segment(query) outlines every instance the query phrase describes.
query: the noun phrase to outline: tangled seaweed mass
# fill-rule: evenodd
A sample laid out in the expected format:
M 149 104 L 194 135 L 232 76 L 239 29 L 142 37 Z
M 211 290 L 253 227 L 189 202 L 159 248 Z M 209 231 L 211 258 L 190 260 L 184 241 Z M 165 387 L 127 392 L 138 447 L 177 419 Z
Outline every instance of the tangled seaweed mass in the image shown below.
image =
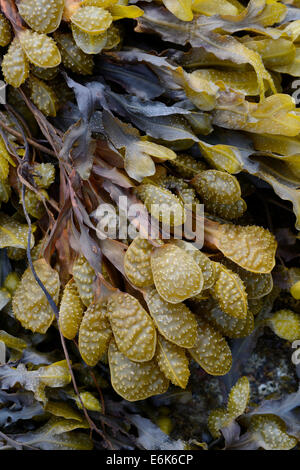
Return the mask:
M 0 127 L 0 449 L 195 449 L 288 450 L 300 447 L 300 427 L 296 412 L 300 404 L 300 271 L 299 260 L 300 200 L 300 61 L 300 2 L 296 0 L 0 0 L 0 45 L 2 77 Z

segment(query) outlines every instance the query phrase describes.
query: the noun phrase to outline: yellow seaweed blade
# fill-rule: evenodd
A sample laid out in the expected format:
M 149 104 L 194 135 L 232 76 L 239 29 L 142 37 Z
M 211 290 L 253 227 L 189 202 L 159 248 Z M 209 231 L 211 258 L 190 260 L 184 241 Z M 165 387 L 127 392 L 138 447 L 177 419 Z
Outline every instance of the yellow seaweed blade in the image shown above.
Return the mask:
M 9 164 L 7 160 L 0 154 L 0 179 L 1 181 L 5 181 L 7 179 L 9 172 Z
M 72 34 L 67 33 L 55 32 L 54 34 L 54 38 L 60 50 L 63 65 L 70 70 L 75 73 L 85 75 L 91 75 L 92 73 L 94 64 L 93 59 L 90 55 L 86 54 L 78 47 L 73 38 Z
M 83 31 L 74 24 L 71 25 L 72 29 L 73 37 L 77 45 L 84 53 L 89 54 L 96 54 L 100 53 L 107 43 L 107 32 L 101 33 L 97 35 L 92 35 Z
M 12 36 L 12 32 L 11 27 L 9 22 L 3 14 L 1 12 L 0 17 L 0 45 L 1 47 L 5 47 L 11 42 Z
M 173 384 L 185 389 L 189 378 L 190 373 L 189 368 L 189 362 L 184 349 L 170 342 L 160 335 L 158 338 L 158 344 L 156 356 L 155 356 L 159 366 L 162 371 L 165 375 Z
M 214 84 L 223 88 L 226 86 L 238 92 L 242 93 L 247 96 L 254 96 L 259 95 L 259 89 L 255 72 L 247 71 L 222 71 L 215 69 L 201 69 L 193 72 L 192 75 L 209 81 L 214 83 Z
M 210 375 L 225 375 L 230 370 L 232 363 L 232 358 L 231 351 L 224 337 L 213 327 L 208 323 L 199 318 L 198 317 L 197 339 L 194 347 L 189 349 L 189 352 L 194 360 Z
M 251 418 L 250 428 L 250 432 L 255 435 L 255 439 L 258 443 L 260 447 L 264 448 L 266 450 L 289 450 L 296 446 L 297 442 L 296 438 L 287 434 L 286 429 L 285 423 L 278 417 L 274 415 L 256 415 Z
M 216 263 L 216 281 L 211 289 L 211 293 L 214 299 L 216 299 L 219 304 L 221 309 L 227 314 L 239 319 L 245 319 L 247 316 L 247 295 L 245 287 L 240 277 L 220 263 Z
M 141 184 L 136 190 L 139 198 L 143 201 L 147 209 L 154 218 L 165 224 L 169 224 L 172 226 L 182 225 L 185 221 L 186 215 L 183 205 L 177 196 L 167 189 L 151 184 Z
M 238 417 L 244 413 L 248 403 L 250 396 L 250 384 L 248 378 L 244 376 L 240 378 L 237 382 L 231 389 L 228 399 L 227 410 L 230 415 L 234 418 Z
M 220 429 L 230 424 L 232 420 L 231 416 L 228 414 L 226 409 L 224 408 L 219 408 L 212 410 L 209 415 L 207 424 L 210 432 L 212 436 L 216 439 L 217 439 L 222 436 L 221 435 Z
M 205 200 L 210 200 L 217 203 L 221 203 L 230 204 L 236 202 L 241 196 L 241 189 L 238 181 L 236 177 L 226 172 L 217 170 L 205 170 L 197 175 L 191 182 L 192 186 L 196 189 L 197 193 Z
M 4 343 L 6 347 L 14 349 L 21 352 L 27 347 L 27 343 L 23 340 L 12 335 L 3 330 L 0 330 L 0 341 Z
M 277 247 L 277 243 L 273 234 L 263 227 L 255 226 L 239 226 L 223 224 L 220 228 L 219 238 L 217 242 L 218 247 L 225 256 L 246 270 L 256 273 L 270 273 L 275 265 L 275 254 Z
M 214 145 L 210 145 L 200 140 L 199 145 L 204 158 L 211 166 L 218 170 L 222 171 L 226 171 L 231 174 L 238 173 L 242 170 L 242 166 L 240 160 L 238 149 L 225 145 L 220 144 Z
M 8 152 L 4 141 L 2 137 L 0 137 L 0 153 L 1 157 L 6 159 L 14 168 L 16 165 L 14 161 Z
M 80 325 L 79 332 L 79 351 L 84 361 L 91 366 L 95 366 L 100 359 L 107 351 L 109 342 L 112 336 L 112 332 L 107 315 L 106 302 L 102 302 L 92 303 L 87 309 Z
M 50 33 L 56 30 L 61 22 L 64 6 L 64 0 L 23 0 L 20 2 L 18 2 L 18 8 L 19 12 L 22 17 L 31 28 L 37 32 L 42 33 Z
M 58 417 L 62 417 L 66 419 L 70 419 L 75 420 L 80 422 L 83 419 L 81 414 L 73 408 L 67 403 L 62 401 L 63 402 L 55 401 L 48 401 L 44 407 L 45 410 L 53 415 Z
M 209 16 L 217 14 L 222 15 L 229 15 L 233 16 L 238 14 L 244 7 L 236 1 L 237 5 L 227 0 L 214 0 L 213 2 L 210 0 L 193 0 L 192 4 L 192 8 L 194 12 L 202 14 Z
M 129 246 L 126 252 L 124 260 L 124 265 L 125 273 L 128 278 L 132 283 L 138 287 L 145 287 L 153 285 L 153 278 L 151 266 L 151 253 L 153 246 L 148 240 L 140 238 L 135 238 Z
M 71 17 L 71 22 L 73 23 L 85 33 L 93 34 L 97 35 L 103 33 L 108 29 L 112 22 L 112 18 L 111 14 L 107 10 L 100 7 L 90 6 L 84 6 L 81 8 L 77 9 Z
M 111 382 L 113 387 L 118 394 L 129 401 L 136 401 L 145 399 L 152 396 L 166 392 L 170 382 L 160 370 L 157 364 L 154 360 L 139 363 L 131 361 L 123 354 L 118 350 L 115 342 L 111 341 L 108 354 L 111 377 Z
M 34 332 L 45 333 L 53 322 L 54 318 L 54 313 L 44 293 L 41 288 L 37 283 L 30 269 L 31 268 L 27 268 L 22 277 L 13 297 L 12 303 L 15 316 L 21 323 L 23 327 L 29 329 Z M 51 268 L 44 259 L 39 259 L 33 263 L 35 269 L 38 276 L 55 302 L 59 301 L 58 300 L 60 284 L 58 272 Z
M 102 412 L 103 410 L 100 402 L 99 401 L 92 393 L 88 392 L 83 392 L 79 394 L 84 407 L 88 410 L 93 411 Z M 83 408 L 80 401 L 78 396 L 76 396 L 76 402 L 79 409 L 83 409 Z
M 127 357 L 131 360 L 138 362 L 145 362 L 152 359 L 155 352 L 157 336 L 154 324 L 150 316 L 144 309 L 136 298 L 126 293 L 119 292 L 110 296 L 108 300 L 108 316 L 115 339 L 119 350 Z
M 48 84 L 37 78 L 33 76 L 31 76 L 28 83 L 30 90 L 30 96 L 32 101 L 45 116 L 55 117 L 58 109 L 59 105 L 58 99 L 55 92 Z
M 95 271 L 84 257 L 80 255 L 74 263 L 73 268 L 73 275 L 80 297 L 82 301 L 85 306 L 89 306 L 92 301 L 94 297 L 94 283 L 96 276 Z
M 54 388 L 63 387 L 67 385 L 71 382 L 71 376 L 66 359 L 61 361 L 57 362 L 39 369 L 39 377 L 43 384 L 50 387 Z
M 6 82 L 7 83 L 15 88 L 17 88 L 25 82 L 29 75 L 29 64 L 26 55 L 23 51 L 19 42 L 17 38 L 15 38 L 12 43 L 11 43 L 7 52 L 3 57 L 2 64 L 1 66 L 3 75 Z
M 286 94 L 278 93 L 265 99 L 258 104 L 252 104 L 249 112 L 248 121 L 244 124 L 243 129 L 250 132 L 259 133 L 280 134 L 286 136 L 297 136 L 300 131 L 300 117 L 296 112 L 295 102 L 292 97 Z
M 44 68 L 50 68 L 55 67 L 60 64 L 61 60 L 61 55 L 54 40 L 46 35 L 34 32 L 30 30 L 23 30 L 18 36 L 21 46 L 27 57 L 30 62 L 37 66 Z
M 190 21 L 193 19 L 192 4 L 192 0 L 162 0 L 167 9 L 168 9 L 178 18 L 183 21 Z
M 161 247 L 155 248 L 151 255 L 151 264 L 154 282 L 156 289 L 163 299 L 173 304 L 179 303 L 191 297 L 200 293 L 203 287 L 204 282 L 202 272 L 200 268 L 191 255 L 180 248 L 172 244 L 166 244 Z
M 116 5 L 112 5 L 111 9 L 110 7 L 110 12 L 112 16 L 114 21 L 124 18 L 137 18 L 143 15 L 143 13 L 144 13 L 142 9 L 135 5 L 128 5 L 130 6 L 118 4 Z
M 272 329 L 276 335 L 288 341 L 295 341 L 300 339 L 300 315 L 290 310 L 283 309 L 274 313 L 268 320 L 268 324 Z
M 296 47 L 295 52 L 295 56 L 292 61 L 291 60 L 288 64 L 278 65 L 273 66 L 273 70 L 277 72 L 291 75 L 296 77 L 300 77 L 300 47 Z
M 27 225 L 21 223 L 15 219 L 3 213 L 0 213 L 0 248 L 10 247 L 15 248 L 21 248 L 26 249 L 27 245 L 28 232 L 29 230 Z M 34 244 L 34 237 L 32 234 L 30 248 L 33 248 Z
M 294 157 L 294 155 L 299 154 L 300 156 L 300 140 L 298 136 L 294 137 L 282 136 L 283 135 L 260 134 L 254 134 L 250 136 L 254 144 L 254 148 L 260 151 L 273 152 L 283 156 L 289 156 L 293 157 L 300 166 L 300 162 L 299 162 L 297 157 Z
M 260 92 L 260 100 L 262 101 L 264 100 L 265 88 L 264 80 L 267 81 L 273 93 L 276 93 L 276 88 L 272 78 L 270 74 L 266 69 L 259 54 L 251 50 L 242 44 L 236 47 L 239 50 L 240 54 L 244 56 L 253 67 L 257 76 L 258 84 Z
M 151 315 L 160 333 L 169 341 L 183 348 L 190 348 L 195 344 L 197 323 L 195 317 L 188 307 L 184 303 L 174 304 L 170 304 L 161 298 L 155 289 L 150 289 L 145 293 L 145 298 Z
M 262 12 L 259 16 L 258 19 L 259 23 L 266 27 L 271 26 L 282 21 L 286 15 L 287 9 L 286 5 L 283 4 L 277 0 L 267 0 L 264 8 Z
M 69 339 L 73 339 L 76 335 L 78 331 L 83 315 L 83 305 L 80 298 L 76 285 L 72 278 L 66 285 L 63 293 L 62 300 L 60 305 L 59 318 L 60 327 L 63 335 Z
M 270 38 L 262 38 L 261 36 L 253 37 L 248 36 L 240 40 L 249 48 L 253 50 L 260 54 L 263 61 L 264 65 L 272 70 L 276 70 L 276 67 L 285 66 L 292 63 L 295 58 L 296 48 L 292 41 L 285 38 L 272 39 Z

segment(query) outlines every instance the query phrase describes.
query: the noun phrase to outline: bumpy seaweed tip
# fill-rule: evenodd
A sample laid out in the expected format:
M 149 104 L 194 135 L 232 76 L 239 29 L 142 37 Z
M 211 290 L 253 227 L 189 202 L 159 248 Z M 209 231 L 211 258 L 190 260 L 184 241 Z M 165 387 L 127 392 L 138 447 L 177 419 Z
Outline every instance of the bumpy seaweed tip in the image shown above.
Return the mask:
M 178 154 L 175 160 L 168 163 L 171 168 L 174 168 L 179 175 L 184 178 L 190 179 L 194 178 L 197 174 L 201 172 L 207 168 L 205 162 L 194 159 L 193 157 L 187 154 Z
M 218 203 L 215 201 L 208 199 L 205 200 L 205 211 L 213 215 L 218 216 L 226 220 L 232 220 L 237 219 L 243 216 L 247 209 L 247 205 L 244 199 L 241 198 L 236 201 L 228 204 L 224 203 Z
M 244 413 L 249 400 L 250 394 L 250 385 L 247 377 L 243 376 L 237 382 L 231 389 L 229 394 L 227 407 L 222 407 L 211 411 L 208 418 L 208 428 L 213 437 L 217 438 L 221 437 L 221 429 L 231 424 L 231 422 L 240 416 Z
M 186 388 L 189 378 L 190 373 L 189 368 L 189 361 L 187 357 L 184 349 L 170 342 L 160 335 L 158 338 L 158 348 L 156 358 L 159 367 L 164 373 L 167 378 L 175 385 L 179 386 L 184 389 Z
M 80 298 L 78 290 L 75 283 L 72 278 L 67 284 L 64 289 L 59 312 L 59 321 L 62 333 L 65 337 L 69 339 L 73 339 L 76 335 L 78 331 L 82 318 L 83 314 L 83 305 Z
M 223 253 L 227 257 L 248 271 L 259 273 L 267 273 L 271 272 L 275 265 L 275 254 L 277 247 L 277 243 L 273 234 L 268 230 L 258 226 L 245 226 L 231 225 L 223 224 L 219 230 L 219 237 L 217 243 L 218 247 Z
M 96 275 L 94 270 L 88 262 L 83 256 L 79 256 L 75 261 L 73 267 L 73 276 L 81 299 L 84 305 L 87 306 L 92 302 L 94 295 L 94 283 Z
M 202 272 L 204 284 L 203 282 L 203 290 L 208 289 L 214 285 L 216 278 L 216 272 L 215 263 L 211 261 L 209 257 L 198 249 L 192 244 L 181 240 L 174 239 L 169 242 L 177 246 L 185 251 L 190 254 L 198 265 Z
M 239 379 L 236 384 L 232 388 L 229 394 L 227 408 L 228 413 L 232 416 L 235 417 L 242 415 L 244 413 L 250 397 L 250 384 L 248 378 L 244 376 Z
M 33 177 L 36 184 L 39 188 L 43 188 L 46 189 L 54 182 L 55 176 L 55 168 L 53 164 L 51 163 L 36 163 L 33 168 Z
M 56 115 L 59 104 L 58 99 L 54 91 L 48 84 L 32 75 L 28 80 L 28 84 L 30 91 L 30 96 L 32 101 L 45 116 L 55 117 Z
M 108 36 L 106 30 L 102 33 L 95 35 L 90 34 L 85 32 L 79 28 L 74 24 L 72 24 L 72 34 L 77 46 L 86 54 L 96 54 L 100 53 L 107 43 Z
M 86 54 L 78 47 L 70 33 L 62 33 L 58 31 L 54 33 L 54 37 L 60 51 L 63 65 L 68 69 L 75 73 L 85 75 L 91 75 L 93 70 L 94 64 L 92 56 Z
M 300 339 L 300 314 L 299 314 L 287 309 L 283 309 L 274 313 L 268 320 L 268 324 L 277 336 L 289 341 L 294 341 Z
M 151 184 L 141 184 L 136 190 L 138 196 L 143 202 L 150 213 L 153 217 L 162 222 L 174 226 L 182 225 L 185 221 L 186 217 L 185 211 L 182 203 L 179 198 L 167 189 Z
M 157 328 L 161 335 L 165 337 L 169 341 L 183 348 L 190 348 L 194 346 L 196 339 L 197 322 L 195 316 L 184 303 L 172 304 L 162 299 L 155 289 L 148 289 L 145 295 L 145 299 L 151 315 Z
M 6 277 L 3 284 L 3 287 L 6 289 L 12 294 L 15 292 L 20 282 L 20 277 L 17 272 L 10 272 Z
M 222 261 L 223 264 L 233 271 L 237 273 L 242 280 L 245 286 L 248 298 L 249 299 L 257 299 L 263 297 L 267 295 L 272 291 L 273 287 L 273 279 L 271 273 L 256 273 L 248 271 L 239 266 L 228 259 L 224 258 Z
M 231 204 L 237 201 L 241 196 L 241 189 L 238 181 L 235 176 L 231 175 L 228 173 L 217 170 L 205 170 L 197 175 L 191 182 L 191 183 L 199 195 L 203 198 L 204 202 L 207 200 L 212 201 L 216 203 Z
M 217 408 L 219 409 L 212 410 L 209 415 L 207 423 L 208 428 L 212 436 L 216 439 L 220 437 L 221 437 L 221 428 L 228 426 L 231 423 L 232 419 L 230 415 L 227 412 L 226 408 Z
M 35 31 L 39 33 L 50 33 L 56 30 L 60 23 L 62 17 L 64 6 L 64 0 L 21 0 L 18 4 L 18 9 L 20 14 L 26 23 Z
M 129 359 L 117 349 L 116 343 L 112 340 L 109 346 L 108 356 L 111 375 L 111 383 L 116 392 L 128 401 L 136 401 L 145 399 L 151 396 L 163 393 L 168 389 L 169 381 L 161 371 L 154 360 L 146 362 L 134 362 Z
M 3 57 L 2 64 L 2 71 L 5 81 L 12 86 L 16 88 L 20 86 L 25 82 L 29 75 L 29 65 L 28 60 L 24 52 L 18 39 L 16 37 L 11 44 L 7 52 Z
M 80 395 L 81 400 L 85 408 L 90 411 L 102 412 L 103 410 L 101 405 L 98 399 L 93 395 L 89 392 L 81 392 Z M 76 399 L 76 402 L 79 409 L 83 409 L 81 403 L 79 399 Z
M 85 6 L 75 11 L 71 18 L 71 22 L 75 24 L 79 28 L 83 31 L 90 34 L 98 34 L 102 33 L 108 29 L 112 22 L 112 16 L 108 11 L 103 8 L 92 6 Z
M 199 317 L 197 319 L 198 324 L 197 329 L 197 335 L 195 345 L 189 351 L 192 357 L 205 371 L 211 375 L 225 375 L 230 370 L 232 363 L 232 358 L 231 351 L 225 339 L 219 331 Z
M 137 237 L 132 242 L 129 246 L 126 252 L 124 261 L 124 265 L 125 273 L 128 278 L 135 286 L 140 287 L 145 287 L 153 285 L 153 278 L 151 266 L 151 254 L 153 246 L 148 240 Z
M 33 217 L 37 219 L 41 218 L 44 214 L 45 212 L 45 208 L 42 201 L 42 198 L 48 198 L 48 195 L 46 191 L 42 189 L 38 194 L 28 189 L 26 189 L 25 193 L 25 197 L 24 199 L 27 212 Z M 20 204 L 22 204 L 22 200 L 20 195 Z
M 106 301 L 99 301 L 90 305 L 85 312 L 79 329 L 79 351 L 84 361 L 91 366 L 95 366 L 97 363 L 107 351 L 108 349 L 109 342 L 112 336 L 112 332 L 109 321 L 107 317 L 107 308 Z
M 12 37 L 12 33 L 10 25 L 8 21 L 2 13 L 0 13 L 0 46 L 3 47 L 7 46 L 10 42 Z
M 131 360 L 138 362 L 144 362 L 152 359 L 155 352 L 157 336 L 155 327 L 151 318 L 141 305 L 136 298 L 126 293 L 119 292 L 114 294 L 109 297 L 107 306 L 108 312 L 108 316 L 110 323 L 119 351 Z
M 300 281 L 297 281 L 291 286 L 290 291 L 291 295 L 297 300 L 300 300 Z
M 191 255 L 175 245 L 171 244 L 164 244 L 166 245 L 154 249 L 151 255 L 151 263 L 154 282 L 157 290 L 163 299 L 171 303 L 175 304 L 200 293 L 203 287 L 203 276 L 200 268 Z
M 223 335 L 232 338 L 242 338 L 247 336 L 251 334 L 254 329 L 254 317 L 252 312 L 248 310 L 246 318 L 237 318 L 227 314 L 220 308 L 217 302 L 211 302 L 210 299 L 206 301 L 202 301 L 195 306 L 196 312 L 200 314 L 220 331 L 221 331 Z
M 245 286 L 240 277 L 220 263 L 216 263 L 216 281 L 211 289 L 211 294 L 218 302 L 222 310 L 229 315 L 236 318 L 245 319 L 247 315 L 247 295 Z
M 45 295 L 40 287 L 37 283 L 32 273 L 30 268 L 27 268 L 22 277 L 13 297 L 12 305 L 15 316 L 21 323 L 23 327 L 29 329 L 34 332 L 45 333 L 54 319 L 54 313 Z M 43 258 L 34 262 L 34 267 L 37 274 L 56 303 L 58 300 L 60 284 L 58 272 L 51 268 Z
M 24 253 L 27 245 L 28 233 L 28 226 L 9 216 L 1 212 L 0 215 L 0 225 L 2 233 L 0 239 L 0 247 L 3 248 L 7 247 L 12 248 L 19 248 L 24 250 Z M 34 236 L 32 233 L 30 243 L 30 248 L 33 248 L 35 240 L 34 241 Z
M 53 39 L 46 35 L 42 34 L 29 30 L 25 30 L 20 32 L 18 36 L 21 45 L 29 61 L 33 64 L 40 67 L 45 68 L 51 68 L 56 66 L 60 64 L 61 60 L 61 55 Z
M 259 415 L 251 417 L 250 431 L 255 434 L 256 438 L 260 443 L 262 447 L 266 450 L 289 450 L 295 447 L 297 443 L 297 439 L 286 432 L 286 426 L 284 422 L 278 417 L 274 415 Z

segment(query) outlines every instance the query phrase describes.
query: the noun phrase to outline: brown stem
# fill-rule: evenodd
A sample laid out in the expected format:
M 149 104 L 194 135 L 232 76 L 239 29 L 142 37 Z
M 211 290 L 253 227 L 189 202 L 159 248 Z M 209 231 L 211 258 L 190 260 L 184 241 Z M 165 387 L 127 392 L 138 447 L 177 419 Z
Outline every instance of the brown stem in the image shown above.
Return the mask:
M 12 113 L 17 121 L 21 123 L 22 126 L 25 130 L 26 135 L 29 137 L 31 137 L 31 133 L 27 124 L 23 116 L 18 113 L 10 104 L 6 103 L 5 106 L 6 110 L 10 113 Z
M 204 220 L 204 239 L 205 243 L 208 247 L 212 249 L 216 249 L 218 245 L 218 240 L 219 230 L 220 224 L 205 217 Z
M 11 23 L 16 33 L 19 32 L 24 29 L 24 28 L 21 16 L 20 16 L 14 0 L 0 0 L 0 6 L 3 13 L 6 17 Z
M 63 16 L 64 21 L 69 22 L 71 17 L 79 7 L 80 5 L 81 0 L 65 0 L 65 6 Z
M 27 138 L 28 143 L 30 144 L 39 150 L 50 155 L 56 158 L 56 154 L 52 151 L 46 147 L 40 144 L 34 140 L 30 138 Z M 21 134 L 17 131 L 16 131 L 2 121 L 0 119 L 0 126 L 12 135 L 18 138 L 18 140 L 23 141 L 23 138 Z

